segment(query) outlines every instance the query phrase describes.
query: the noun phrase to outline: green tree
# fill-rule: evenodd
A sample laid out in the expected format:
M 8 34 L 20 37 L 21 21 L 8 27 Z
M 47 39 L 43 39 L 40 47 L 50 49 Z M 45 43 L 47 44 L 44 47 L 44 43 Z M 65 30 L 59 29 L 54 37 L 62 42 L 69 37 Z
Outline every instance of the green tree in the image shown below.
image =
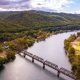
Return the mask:
M 71 54 L 75 55 L 75 49 L 74 48 L 70 46 L 68 50 L 68 53 Z
M 0 67 L 2 67 L 4 63 L 4 58 L 0 57 Z
M 15 52 L 11 50 L 8 50 L 6 56 L 7 54 L 7 61 L 10 61 L 15 59 Z
M 0 46 L 0 52 L 4 52 L 2 51 L 4 50 L 2 46 Z

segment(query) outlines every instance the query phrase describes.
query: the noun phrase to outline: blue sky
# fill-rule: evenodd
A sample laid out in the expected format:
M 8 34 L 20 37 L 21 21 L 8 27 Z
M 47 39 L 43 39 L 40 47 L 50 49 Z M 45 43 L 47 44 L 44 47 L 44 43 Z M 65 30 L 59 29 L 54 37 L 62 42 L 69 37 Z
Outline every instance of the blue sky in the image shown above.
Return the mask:
M 69 12 L 76 13 L 80 13 L 80 0 L 72 0 L 72 3 L 68 5 L 70 6 L 68 8 L 64 8 L 66 9 L 65 12 Z
M 54 12 L 52 11 L 59 12 L 74 13 L 80 13 L 80 0 L 0 0 L 0 11 L 16 11 L 31 10 L 40 10 Z

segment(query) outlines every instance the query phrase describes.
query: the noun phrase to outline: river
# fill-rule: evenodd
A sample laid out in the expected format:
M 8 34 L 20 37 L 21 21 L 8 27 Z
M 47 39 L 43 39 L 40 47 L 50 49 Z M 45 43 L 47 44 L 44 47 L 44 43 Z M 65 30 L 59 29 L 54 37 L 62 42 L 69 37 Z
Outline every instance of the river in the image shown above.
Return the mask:
M 9 63 L 5 65 L 5 67 L 0 73 L 0 80 L 72 80 L 72 79 L 62 74 L 60 74 L 60 78 L 57 78 L 57 72 L 55 70 L 51 69 L 48 67 L 46 67 L 46 70 L 43 70 L 42 68 L 42 64 L 36 61 L 34 62 L 36 63 L 32 63 L 30 58 L 28 57 L 27 56 L 25 60 L 23 57 L 22 57 L 18 55 L 16 55 L 16 59 L 12 62 Z M 69 62 L 67 55 L 65 54 L 64 47 L 64 39 L 68 38 L 71 35 L 69 34 L 73 34 L 77 32 L 75 31 L 73 32 L 62 33 L 54 35 L 53 35 L 48 38 L 44 41 L 38 42 L 39 43 L 35 42 L 33 46 L 27 49 L 28 52 L 32 52 L 31 53 L 39 56 L 46 60 L 50 61 L 56 64 L 61 68 L 62 67 L 68 70 L 71 70 L 71 64 Z

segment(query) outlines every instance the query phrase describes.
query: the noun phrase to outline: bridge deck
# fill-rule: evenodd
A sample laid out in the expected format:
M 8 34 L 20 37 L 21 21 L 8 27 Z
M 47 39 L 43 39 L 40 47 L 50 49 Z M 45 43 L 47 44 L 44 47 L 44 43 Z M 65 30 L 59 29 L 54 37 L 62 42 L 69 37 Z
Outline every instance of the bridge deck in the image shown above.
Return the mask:
M 45 66 L 46 65 L 58 71 L 59 71 L 58 65 L 55 64 L 51 62 L 46 60 L 45 62 Z
M 24 52 L 24 55 L 26 55 L 30 57 L 33 57 L 34 55 L 28 52 Z
M 41 58 L 35 55 L 34 54 L 33 58 L 38 61 L 42 63 L 44 63 L 44 59 Z
M 74 79 L 75 79 L 75 78 L 74 74 L 70 71 L 67 70 L 63 68 L 60 68 L 60 73 L 64 73 L 63 74 L 68 76 Z
M 36 60 L 42 63 L 43 63 L 43 68 L 45 68 L 45 65 L 50 67 L 51 68 L 56 70 L 57 72 L 58 70 L 58 77 L 60 73 L 61 73 L 73 79 L 76 79 L 75 75 L 71 72 L 63 68 L 60 68 L 59 70 L 58 65 L 55 64 L 51 62 L 46 60 L 45 62 L 43 58 L 42 60 L 42 58 L 32 54 L 26 51 L 22 51 L 21 54 L 22 52 L 25 58 L 26 55 L 32 58 L 32 62 L 34 62 L 34 60 Z

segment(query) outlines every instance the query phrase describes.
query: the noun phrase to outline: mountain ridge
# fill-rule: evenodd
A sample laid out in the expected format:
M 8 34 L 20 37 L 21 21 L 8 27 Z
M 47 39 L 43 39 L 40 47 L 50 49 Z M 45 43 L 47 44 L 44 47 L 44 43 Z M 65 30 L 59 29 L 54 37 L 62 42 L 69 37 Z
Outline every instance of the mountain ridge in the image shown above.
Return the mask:
M 60 13 L 54 13 L 41 11 L 37 11 L 31 10 L 33 11 L 24 11 L 18 12 L 20 11 L 15 12 L 17 11 L 13 12 L 0 12 L 0 29 L 1 27 L 0 31 L 10 31 L 21 30 L 25 30 L 26 28 L 26 30 L 30 28 L 40 28 L 52 26 L 54 27 L 55 26 L 59 26 L 63 25 L 61 26 L 66 25 L 80 25 L 80 15 L 78 14 L 74 14 Z

